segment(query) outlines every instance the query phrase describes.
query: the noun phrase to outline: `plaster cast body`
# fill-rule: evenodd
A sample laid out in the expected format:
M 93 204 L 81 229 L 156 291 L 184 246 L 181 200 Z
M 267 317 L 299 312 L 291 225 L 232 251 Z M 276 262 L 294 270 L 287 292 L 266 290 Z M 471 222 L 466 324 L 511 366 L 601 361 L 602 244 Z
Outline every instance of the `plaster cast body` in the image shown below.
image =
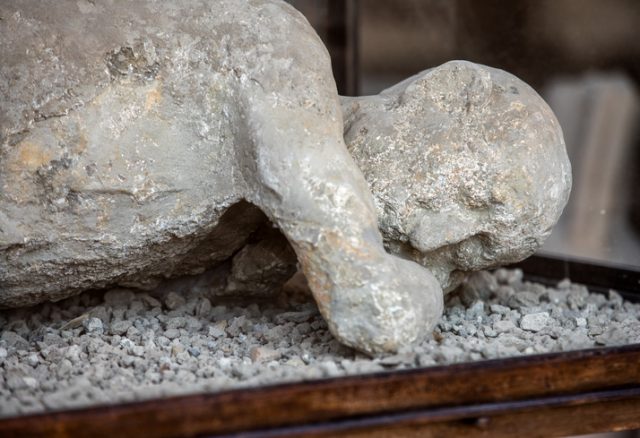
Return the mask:
M 302 16 L 282 2 L 226 0 L 211 2 L 193 0 L 179 3 L 140 1 L 124 5 L 76 2 L 2 2 L 0 13 L 0 77 L 0 306 L 21 306 L 65 297 L 87 289 L 117 285 L 152 288 L 161 279 L 198 272 L 231 259 L 251 258 L 249 254 L 275 254 L 283 278 L 290 274 L 295 259 L 265 225 L 267 218 L 281 230 L 290 244 L 332 333 L 344 343 L 367 352 L 393 351 L 427 333 L 442 313 L 442 288 L 430 271 L 413 262 L 386 253 L 377 222 L 378 215 L 366 181 L 346 149 L 343 137 L 343 117 L 325 48 Z M 402 255 L 403 231 L 382 216 L 381 227 L 392 250 Z M 247 289 L 241 262 L 228 286 L 230 291 Z M 553 225 L 564 204 L 561 195 L 545 217 L 544 230 Z M 414 247 L 432 255 L 435 244 L 419 244 Z M 437 263 L 411 257 L 438 272 Z M 442 272 L 437 277 L 445 287 L 453 283 Z M 554 168 L 548 177 L 569 179 Z M 564 150 L 561 138 L 553 138 L 553 146 Z M 364 99 L 362 109 L 376 100 Z M 250 240 L 265 235 L 261 243 Z
M 376 204 L 380 227 L 388 250 L 429 268 L 446 292 L 455 289 L 469 272 L 498 267 L 524 259 L 540 247 L 557 221 L 568 200 L 571 187 L 571 169 L 559 123 L 545 101 L 527 84 L 507 72 L 463 61 L 455 61 L 420 73 L 374 96 L 343 99 L 346 144 L 368 182 Z

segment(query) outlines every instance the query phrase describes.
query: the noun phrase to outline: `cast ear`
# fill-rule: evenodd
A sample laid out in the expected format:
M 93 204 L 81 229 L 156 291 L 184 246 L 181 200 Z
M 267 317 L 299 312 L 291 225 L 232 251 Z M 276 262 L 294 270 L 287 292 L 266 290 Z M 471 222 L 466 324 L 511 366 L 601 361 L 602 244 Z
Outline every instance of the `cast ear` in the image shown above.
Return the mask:
M 446 246 L 458 243 L 478 233 L 475 219 L 458 211 L 440 212 L 436 212 L 425 210 L 416 210 L 409 220 L 408 235 L 411 245 L 416 249 L 423 253 L 429 252 Z

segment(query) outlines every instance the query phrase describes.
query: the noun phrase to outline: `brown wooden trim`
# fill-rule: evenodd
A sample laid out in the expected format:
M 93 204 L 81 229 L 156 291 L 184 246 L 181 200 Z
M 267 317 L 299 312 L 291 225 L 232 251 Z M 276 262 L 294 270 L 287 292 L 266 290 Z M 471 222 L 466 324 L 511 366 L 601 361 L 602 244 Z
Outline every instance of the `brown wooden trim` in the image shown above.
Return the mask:
M 640 344 L 626 346 L 496 360 L 412 370 L 229 391 L 223 393 L 188 396 L 80 410 L 19 417 L 0 421 L 0 437 L 48 436 L 65 437 L 90 436 L 94 437 L 133 436 L 165 437 L 209 435 L 331 421 L 357 416 L 397 413 L 411 410 L 440 408 L 479 404 L 512 402 L 531 399 L 635 387 L 640 385 Z
M 593 433 L 611 430 L 626 430 L 640 428 L 640 387 L 630 389 L 503 403 L 487 404 L 415 411 L 350 419 L 340 421 L 236 434 L 232 436 L 246 438 L 305 437 L 365 437 L 369 438 L 395 436 L 402 437 L 444 437 L 448 436 L 481 437 L 546 437 Z

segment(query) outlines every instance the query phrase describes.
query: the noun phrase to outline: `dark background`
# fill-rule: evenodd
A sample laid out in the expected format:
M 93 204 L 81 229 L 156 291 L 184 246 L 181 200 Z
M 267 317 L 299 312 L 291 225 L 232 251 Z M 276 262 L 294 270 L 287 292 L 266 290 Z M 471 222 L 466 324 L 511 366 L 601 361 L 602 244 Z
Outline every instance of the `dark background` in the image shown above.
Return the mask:
M 634 0 L 348 0 L 291 0 L 292 4 L 304 13 L 326 43 L 331 55 L 339 92 L 346 95 L 374 94 L 413 74 L 453 59 L 464 59 L 507 70 L 532 85 L 548 102 L 556 114 L 563 129 L 574 173 L 574 185 L 570 202 L 543 251 L 640 267 L 640 144 L 638 127 L 640 120 L 640 1 Z

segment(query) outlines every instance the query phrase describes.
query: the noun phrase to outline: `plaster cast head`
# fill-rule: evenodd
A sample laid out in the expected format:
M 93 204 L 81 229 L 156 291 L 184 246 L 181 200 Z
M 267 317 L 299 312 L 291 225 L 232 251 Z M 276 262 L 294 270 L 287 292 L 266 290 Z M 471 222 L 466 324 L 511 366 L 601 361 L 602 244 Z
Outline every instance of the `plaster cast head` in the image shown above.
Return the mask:
M 557 221 L 567 201 L 571 185 L 571 171 L 560 127 L 550 108 L 531 87 L 509 73 L 467 62 L 453 61 L 411 77 L 378 95 L 345 101 L 344 105 L 346 115 L 345 138 L 348 147 L 368 181 L 378 209 L 380 227 L 390 250 L 431 268 L 446 290 L 455 287 L 464 273 L 519 261 L 539 248 Z

